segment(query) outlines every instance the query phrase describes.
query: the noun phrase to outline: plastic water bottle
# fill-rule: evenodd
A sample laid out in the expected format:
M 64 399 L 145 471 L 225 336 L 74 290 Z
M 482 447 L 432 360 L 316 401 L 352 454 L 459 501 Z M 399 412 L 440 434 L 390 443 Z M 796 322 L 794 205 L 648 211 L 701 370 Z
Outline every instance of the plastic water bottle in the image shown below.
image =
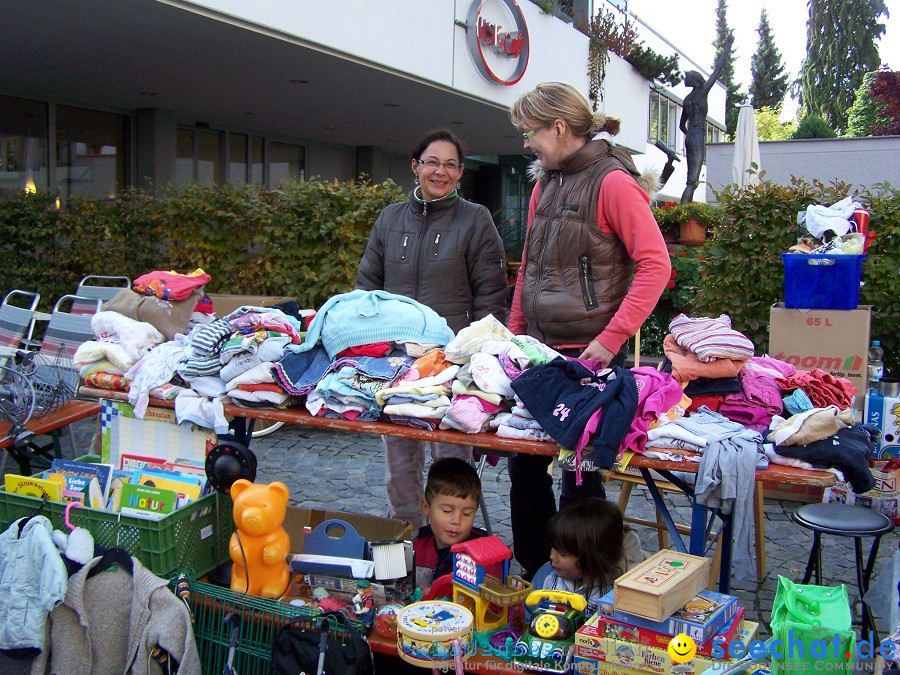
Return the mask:
M 883 376 L 884 372 L 883 358 L 884 354 L 883 349 L 879 340 L 874 339 L 868 353 L 868 385 L 870 390 L 876 389 Z

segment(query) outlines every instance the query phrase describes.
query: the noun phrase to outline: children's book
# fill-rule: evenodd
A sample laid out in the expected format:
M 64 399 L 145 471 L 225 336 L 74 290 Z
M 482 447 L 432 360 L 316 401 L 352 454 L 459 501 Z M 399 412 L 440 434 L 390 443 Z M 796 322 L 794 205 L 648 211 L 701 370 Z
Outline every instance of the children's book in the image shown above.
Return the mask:
M 124 483 L 121 489 L 120 506 L 123 513 L 127 515 L 134 511 L 142 512 L 147 517 L 167 515 L 175 510 L 178 497 L 176 491 L 132 483 Z M 132 510 L 126 512 L 126 508 Z
M 737 597 L 718 593 L 704 589 L 668 618 L 657 622 L 619 610 L 614 609 L 614 593 L 612 589 L 598 601 L 598 614 L 616 621 L 641 628 L 645 628 L 672 636 L 682 633 L 686 634 L 697 642 L 706 642 L 720 632 L 726 624 L 732 620 L 738 611 Z
M 112 469 L 111 465 L 105 464 L 96 464 L 60 459 L 54 459 L 46 476 L 59 475 L 65 477 L 65 491 L 89 494 L 89 485 L 92 479 L 96 480 L 98 486 L 93 490 L 95 497 L 98 489 L 104 505 L 106 500 Z M 102 505 L 96 508 L 103 508 Z
M 120 510 L 121 491 L 124 484 L 132 481 L 135 472 L 122 470 L 114 470 L 111 477 L 106 507 L 107 510 L 116 512 Z
M 138 484 L 175 491 L 178 496 L 177 508 L 200 498 L 205 480 L 201 481 L 197 476 L 188 476 L 171 472 L 165 472 L 148 469 L 144 469 L 138 472 L 134 482 Z
M 52 479 L 45 479 L 13 474 L 6 474 L 4 480 L 5 491 L 10 493 L 33 497 L 40 499 L 48 499 L 54 501 L 62 501 L 63 487 L 62 482 Z
M 667 649 L 673 636 L 668 634 L 627 624 L 602 615 L 597 615 L 596 631 L 598 635 L 605 636 L 658 648 Z M 714 636 L 712 640 L 702 643 L 696 643 L 698 656 L 711 656 L 714 642 L 721 640 L 725 645 L 729 645 L 736 637 L 744 615 L 744 607 L 739 607 L 733 619 L 724 627 L 722 631 Z

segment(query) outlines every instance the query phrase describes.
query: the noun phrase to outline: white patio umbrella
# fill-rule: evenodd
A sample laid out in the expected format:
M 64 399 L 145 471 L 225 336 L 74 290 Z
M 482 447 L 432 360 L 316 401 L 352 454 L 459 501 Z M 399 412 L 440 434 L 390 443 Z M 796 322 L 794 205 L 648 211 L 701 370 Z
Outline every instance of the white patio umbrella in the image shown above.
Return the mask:
M 759 184 L 760 180 L 757 174 L 760 169 L 760 153 L 758 137 L 753 106 L 748 104 L 741 106 L 738 120 L 736 137 L 734 145 L 734 157 L 732 167 L 732 181 L 740 186 L 753 185 Z M 756 173 L 748 173 L 752 163 L 757 164 Z

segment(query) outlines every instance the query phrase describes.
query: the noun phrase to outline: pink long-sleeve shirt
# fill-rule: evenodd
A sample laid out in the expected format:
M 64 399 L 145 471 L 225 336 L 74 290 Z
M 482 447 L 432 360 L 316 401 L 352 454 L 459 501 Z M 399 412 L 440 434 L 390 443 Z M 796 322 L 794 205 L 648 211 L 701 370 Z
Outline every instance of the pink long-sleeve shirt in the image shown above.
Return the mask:
M 634 277 L 628 292 L 608 325 L 595 339 L 614 355 L 628 339 L 634 335 L 653 310 L 670 277 L 671 267 L 668 251 L 658 226 L 649 208 L 649 196 L 629 174 L 623 171 L 611 171 L 603 180 L 599 191 L 597 208 L 598 226 L 603 232 L 614 233 L 624 244 L 629 256 L 635 263 Z M 522 264 L 517 279 L 508 325 L 509 330 L 516 334 L 527 333 L 527 321 L 521 307 L 521 299 L 526 253 L 523 249 Z M 527 226 L 530 230 L 540 193 L 540 182 L 534 187 L 530 201 Z M 585 345 L 551 345 L 556 347 Z

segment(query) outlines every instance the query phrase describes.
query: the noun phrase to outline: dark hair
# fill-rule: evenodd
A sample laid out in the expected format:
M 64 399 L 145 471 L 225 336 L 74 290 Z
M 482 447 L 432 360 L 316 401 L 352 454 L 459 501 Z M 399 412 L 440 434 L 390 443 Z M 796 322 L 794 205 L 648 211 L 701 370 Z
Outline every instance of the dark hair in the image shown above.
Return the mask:
M 476 471 L 471 465 L 459 458 L 443 458 L 433 462 L 428 473 L 425 491 L 425 499 L 429 503 L 438 495 L 450 496 L 464 499 L 472 497 L 477 501 L 481 498 L 481 487 L 480 480 Z
M 624 550 L 624 537 L 625 527 L 622 515 L 616 504 L 603 499 L 593 497 L 569 504 L 554 515 L 548 523 L 546 534 L 549 545 L 563 554 L 576 557 L 583 576 L 583 581 L 586 597 L 596 588 L 603 592 L 612 585 L 613 581 L 625 571 L 621 566 Z
M 411 154 L 411 159 L 420 159 L 422 154 L 430 144 L 436 141 L 445 141 L 452 144 L 456 147 L 459 162 L 464 164 L 464 157 L 465 157 L 461 143 L 457 136 L 451 131 L 447 129 L 436 129 L 425 135 L 417 144 Z

